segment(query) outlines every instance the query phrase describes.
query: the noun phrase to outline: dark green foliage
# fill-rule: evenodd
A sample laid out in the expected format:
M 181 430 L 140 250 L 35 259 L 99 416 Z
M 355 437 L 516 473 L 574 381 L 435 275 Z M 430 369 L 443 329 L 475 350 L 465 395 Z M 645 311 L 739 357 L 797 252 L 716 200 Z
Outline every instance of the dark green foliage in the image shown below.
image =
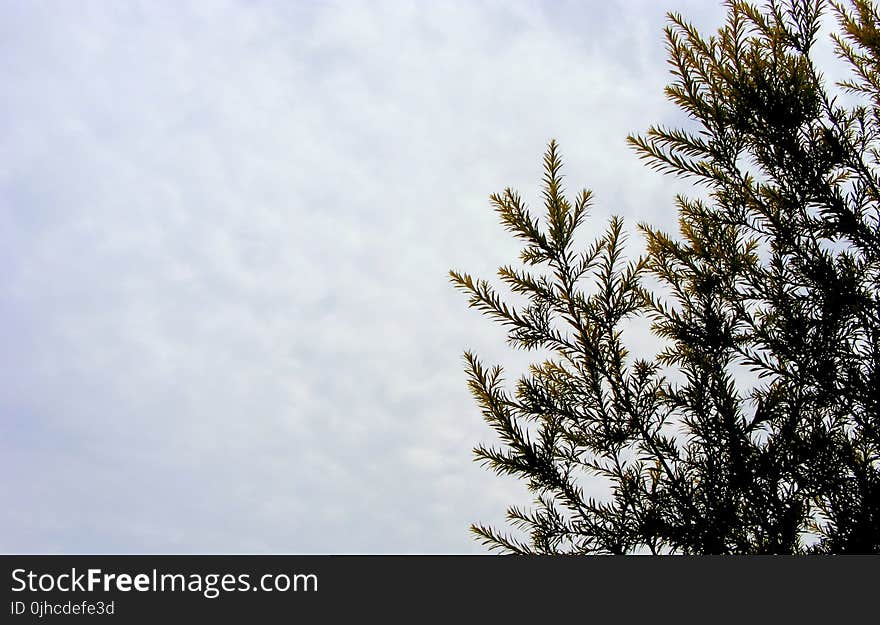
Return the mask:
M 535 508 L 509 510 L 511 524 L 525 533 L 519 538 L 479 524 L 471 529 L 489 546 L 516 553 L 724 553 L 880 553 L 880 181 L 877 152 L 880 127 L 880 14 L 870 1 L 856 0 L 846 7 L 817 0 L 794 0 L 757 6 L 729 1 L 727 22 L 707 39 L 678 15 L 670 15 L 666 36 L 673 77 L 666 94 L 695 122 L 696 131 L 654 127 L 629 142 L 650 167 L 695 181 L 705 192 L 705 200 L 677 197 L 680 233 L 675 237 L 643 224 L 646 256 L 632 262 L 623 252 L 622 222 L 613 218 L 604 237 L 580 250 L 573 235 L 587 217 L 591 194 L 585 190 L 571 203 L 563 193 L 557 144 L 552 141 L 544 158 L 544 220 L 536 220 L 511 189 L 490 199 L 504 226 L 524 243 L 521 268 L 501 267 L 499 279 L 529 302 L 521 308 L 508 303 L 486 282 L 452 271 L 452 282 L 470 295 L 469 303 L 506 326 L 512 346 L 548 350 L 553 356 L 535 365 L 510 390 L 503 384 L 501 367 L 486 369 L 474 355 L 466 354 L 470 388 L 502 446 L 476 448 L 477 457 L 496 472 L 521 477 L 536 495 Z M 825 10 L 836 16 L 838 54 L 852 66 L 852 79 L 839 85 L 862 103 L 843 107 L 830 93 L 810 54 Z M 649 316 L 659 352 L 651 361 L 631 358 L 622 339 L 631 318 Z M 584 486 L 599 477 L 610 487 L 608 496 L 587 497 Z

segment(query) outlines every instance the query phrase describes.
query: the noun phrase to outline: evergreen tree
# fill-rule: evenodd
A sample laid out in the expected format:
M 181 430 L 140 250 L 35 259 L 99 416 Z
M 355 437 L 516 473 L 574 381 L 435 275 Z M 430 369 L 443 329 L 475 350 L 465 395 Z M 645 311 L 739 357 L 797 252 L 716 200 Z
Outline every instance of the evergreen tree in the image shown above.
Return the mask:
M 490 199 L 504 226 L 524 244 L 520 266 L 500 267 L 499 280 L 529 303 L 519 307 L 507 302 L 490 283 L 453 270 L 450 278 L 469 295 L 469 304 L 506 326 L 512 346 L 551 353 L 508 389 L 501 367 L 487 368 L 474 354 L 466 354 L 469 387 L 502 445 L 476 447 L 476 457 L 497 473 L 519 476 L 535 495 L 535 507 L 507 511 L 515 534 L 476 524 L 471 530 L 490 547 L 513 553 L 880 553 L 880 79 L 880 14 L 869 0 L 854 0 L 848 7 L 819 0 L 790 0 L 757 6 L 729 0 L 726 21 L 714 36 L 704 36 L 678 14 L 669 14 L 666 38 L 673 79 L 665 94 L 694 121 L 694 131 L 656 126 L 628 141 L 650 167 L 695 181 L 706 199 L 678 197 L 679 236 L 640 224 L 647 251 L 636 261 L 625 257 L 621 220 L 613 218 L 605 234 L 586 248 L 576 245 L 575 234 L 590 212 L 590 191 L 568 200 L 563 190 L 558 144 L 551 142 L 544 158 L 543 219 L 537 219 L 510 188 Z M 836 19 L 835 49 L 852 70 L 852 79 L 839 85 L 855 103 L 844 106 L 832 95 L 811 54 L 825 11 Z M 658 343 L 654 359 L 632 359 L 622 341 L 630 319 L 648 315 Z M 588 497 L 584 480 L 599 477 L 609 486 L 608 497 Z

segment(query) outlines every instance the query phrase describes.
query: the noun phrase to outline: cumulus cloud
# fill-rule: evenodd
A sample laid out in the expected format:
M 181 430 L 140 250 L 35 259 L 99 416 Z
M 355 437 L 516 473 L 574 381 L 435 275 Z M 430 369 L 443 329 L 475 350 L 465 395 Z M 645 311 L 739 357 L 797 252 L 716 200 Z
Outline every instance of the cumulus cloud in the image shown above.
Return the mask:
M 716 25 L 722 9 L 697 0 L 661 2 L 634 2 L 42 3 L 6 4 L 0 24 L 0 207 L 0 338 L 4 346 L 0 392 L 1 549 L 6 552 L 198 552 L 387 553 L 480 552 L 466 531 L 470 521 L 499 521 L 507 504 L 526 499 L 521 485 L 493 477 L 472 462 L 470 448 L 491 438 L 465 388 L 460 351 L 470 346 L 490 360 L 524 364 L 529 356 L 507 354 L 502 333 L 465 306 L 444 275 L 451 266 L 488 276 L 517 251 L 488 208 L 487 195 L 510 185 L 536 200 L 541 152 L 551 136 L 560 139 L 570 186 L 595 189 L 597 232 L 609 214 L 670 224 L 675 183 L 645 170 L 624 144 L 625 134 L 679 118 L 661 94 L 667 78 L 661 30 L 665 9 L 680 9 L 706 28 Z

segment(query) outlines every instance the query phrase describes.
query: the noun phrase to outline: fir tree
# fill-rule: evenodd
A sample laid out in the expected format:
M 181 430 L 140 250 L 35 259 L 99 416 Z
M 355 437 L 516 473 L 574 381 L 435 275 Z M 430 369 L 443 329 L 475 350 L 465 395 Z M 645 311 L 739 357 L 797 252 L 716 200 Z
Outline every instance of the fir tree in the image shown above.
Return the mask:
M 520 266 L 500 267 L 499 280 L 529 303 L 521 307 L 508 303 L 490 283 L 453 270 L 452 282 L 469 295 L 469 304 L 507 327 L 510 344 L 518 348 L 547 350 L 551 355 L 508 388 L 501 367 L 485 367 L 474 354 L 466 354 L 469 387 L 502 445 L 476 447 L 476 457 L 494 471 L 523 478 L 535 496 L 534 507 L 507 511 L 514 533 L 477 524 L 471 530 L 490 547 L 513 553 L 880 553 L 880 82 L 880 14 L 869 0 L 855 0 L 847 6 L 816 0 L 793 0 L 760 6 L 728 1 L 726 21 L 716 34 L 706 37 L 678 14 L 669 14 L 666 38 L 673 79 L 665 94 L 695 122 L 694 131 L 656 126 L 628 141 L 651 168 L 694 181 L 705 199 L 677 197 L 680 234 L 673 236 L 646 224 L 639 225 L 646 247 L 644 256 L 634 261 L 625 256 L 621 220 L 612 218 L 606 234 L 584 249 L 574 238 L 590 212 L 590 191 L 568 200 L 563 190 L 558 144 L 551 142 L 544 158 L 543 219 L 535 218 L 517 193 L 509 189 L 490 198 L 504 227 L 524 243 Z M 840 105 L 814 63 L 812 52 L 825 11 L 836 19 L 835 49 L 853 71 L 851 79 L 839 85 L 856 104 Z M 632 359 L 623 343 L 629 320 L 640 316 L 649 316 L 658 343 L 655 358 Z M 610 487 L 608 497 L 587 497 L 584 481 L 599 477 Z M 743 391 L 744 373 L 759 381 Z

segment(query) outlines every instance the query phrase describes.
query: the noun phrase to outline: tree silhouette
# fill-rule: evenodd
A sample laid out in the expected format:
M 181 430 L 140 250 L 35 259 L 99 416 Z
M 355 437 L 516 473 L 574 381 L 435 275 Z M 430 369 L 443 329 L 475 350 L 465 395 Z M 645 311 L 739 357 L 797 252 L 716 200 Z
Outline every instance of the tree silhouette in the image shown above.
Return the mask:
M 520 265 L 499 268 L 500 281 L 529 302 L 521 307 L 506 302 L 492 284 L 452 271 L 452 282 L 469 295 L 469 304 L 506 326 L 511 346 L 550 351 L 509 389 L 501 367 L 486 368 L 474 354 L 466 354 L 469 387 L 502 445 L 476 447 L 476 457 L 497 473 L 521 477 L 535 495 L 534 508 L 508 510 L 514 534 L 479 524 L 471 529 L 488 547 L 514 553 L 880 553 L 880 171 L 880 14 L 870 1 L 856 0 L 847 6 L 816 0 L 794 0 L 756 5 L 728 1 L 726 21 L 714 36 L 704 36 L 678 14 L 669 14 L 666 38 L 673 79 L 665 94 L 694 121 L 694 131 L 657 126 L 627 140 L 651 168 L 694 181 L 706 199 L 677 197 L 678 237 L 641 223 L 647 251 L 638 261 L 626 258 L 621 220 L 613 218 L 604 235 L 584 249 L 574 237 L 589 213 L 590 191 L 567 200 L 562 185 L 560 152 L 554 140 L 544 156 L 543 219 L 537 219 L 510 188 L 490 199 L 505 228 L 524 243 Z M 811 55 L 825 11 L 836 18 L 835 48 L 852 70 L 851 79 L 838 85 L 856 104 L 842 105 L 830 92 Z M 632 359 L 622 341 L 631 319 L 648 316 L 658 347 L 653 359 Z M 608 497 L 588 497 L 584 479 L 605 479 Z

